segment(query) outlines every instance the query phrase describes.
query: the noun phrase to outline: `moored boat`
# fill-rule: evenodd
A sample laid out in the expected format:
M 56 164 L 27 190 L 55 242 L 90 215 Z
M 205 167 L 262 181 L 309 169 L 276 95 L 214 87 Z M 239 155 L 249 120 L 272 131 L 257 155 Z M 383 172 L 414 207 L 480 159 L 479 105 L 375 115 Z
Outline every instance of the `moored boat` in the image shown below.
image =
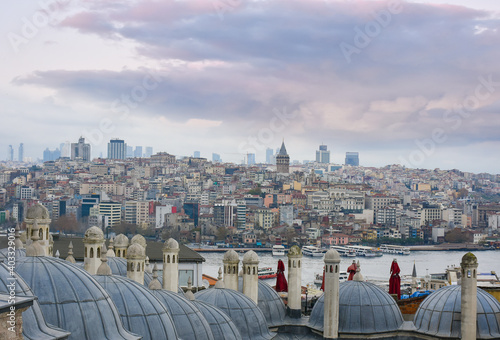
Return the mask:
M 259 268 L 258 271 L 258 278 L 261 279 L 269 279 L 274 278 L 278 275 L 277 274 L 271 267 L 267 267 L 263 268 Z
M 325 251 L 325 250 L 315 246 L 303 246 L 302 249 L 302 254 L 307 256 L 320 257 L 324 255 Z
M 272 248 L 272 255 L 275 256 L 285 256 L 285 247 L 282 245 L 274 245 Z

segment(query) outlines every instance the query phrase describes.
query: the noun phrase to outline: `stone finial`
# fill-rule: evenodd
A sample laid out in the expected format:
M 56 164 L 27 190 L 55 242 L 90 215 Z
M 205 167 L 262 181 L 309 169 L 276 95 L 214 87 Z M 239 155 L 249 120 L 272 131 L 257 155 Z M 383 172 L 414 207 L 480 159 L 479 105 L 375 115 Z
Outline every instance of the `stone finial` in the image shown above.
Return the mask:
M 70 262 L 71 263 L 76 263 L 76 262 L 73 256 L 73 245 L 71 240 L 68 247 L 68 255 L 66 259 L 66 261 Z
M 152 276 L 153 278 L 147 287 L 152 290 L 157 290 L 162 289 L 162 285 L 158 279 L 158 275 L 157 272 L 158 270 L 156 262 L 152 270 Z
M 18 249 L 24 249 L 24 246 L 21 240 L 20 239 L 20 231 L 19 224 L 17 224 L 15 230 L 15 248 Z
M 114 238 L 112 237 L 109 242 L 109 248 L 106 255 L 108 256 L 106 257 L 116 257 L 116 255 L 114 251 Z
M 359 259 L 357 263 L 356 273 L 353 278 L 353 281 L 357 281 L 360 282 L 364 281 L 364 277 L 362 275 L 360 271 L 360 266 Z
M 107 263 L 107 250 L 105 244 L 104 244 L 102 248 L 101 255 L 101 264 L 98 268 L 96 274 L 97 275 L 111 275 L 112 273 L 111 269 Z
M 55 258 L 59 258 L 60 256 L 59 250 L 56 250 L 55 257 Z
M 187 284 L 188 284 L 186 292 L 184 293 L 185 297 L 192 301 L 195 300 L 195 296 L 192 291 L 192 282 L 191 275 L 188 279 Z
M 218 280 L 215 285 L 215 288 L 225 288 L 225 287 L 222 277 L 222 270 L 219 266 L 218 276 Z
M 152 274 L 152 268 L 150 264 L 150 260 L 148 256 L 146 256 L 145 261 L 145 272 L 150 273 L 148 274 Z

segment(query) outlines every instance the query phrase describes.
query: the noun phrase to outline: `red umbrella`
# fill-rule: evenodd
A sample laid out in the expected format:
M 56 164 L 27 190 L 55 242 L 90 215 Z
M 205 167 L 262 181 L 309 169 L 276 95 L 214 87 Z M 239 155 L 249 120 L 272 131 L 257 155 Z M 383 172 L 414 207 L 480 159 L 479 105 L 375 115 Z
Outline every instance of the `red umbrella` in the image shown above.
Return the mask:
M 354 275 L 356 274 L 356 270 L 357 268 L 355 260 L 353 260 L 353 262 L 347 269 L 347 270 L 349 273 L 348 281 L 349 280 L 353 280 Z
M 401 280 L 399 274 L 401 272 L 396 259 L 394 259 L 391 265 L 391 269 L 390 270 L 391 276 L 389 282 L 389 294 L 397 294 L 398 298 L 399 300 L 401 296 L 400 289 L 400 284 Z
M 284 273 L 285 267 L 283 261 L 280 259 L 278 262 L 276 288 L 275 288 L 277 292 L 288 292 L 288 287 L 286 279 Z

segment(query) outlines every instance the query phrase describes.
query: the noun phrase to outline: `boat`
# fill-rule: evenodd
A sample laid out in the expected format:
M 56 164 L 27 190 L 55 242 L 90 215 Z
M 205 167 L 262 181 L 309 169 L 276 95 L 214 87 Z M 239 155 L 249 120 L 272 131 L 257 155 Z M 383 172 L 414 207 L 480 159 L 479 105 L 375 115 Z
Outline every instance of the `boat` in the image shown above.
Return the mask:
M 265 267 L 263 268 L 259 268 L 258 271 L 258 279 L 269 279 L 274 278 L 278 275 L 277 274 L 271 267 Z
M 315 246 L 304 246 L 303 245 L 302 250 L 303 255 L 311 256 L 315 257 L 319 257 L 324 255 L 325 250 Z
M 336 250 L 339 254 L 340 256 L 347 257 L 355 257 L 356 255 L 356 251 L 347 247 L 341 246 L 337 246 L 333 245 L 329 248 Z
M 380 246 L 380 250 L 385 253 L 399 255 L 410 255 L 410 248 L 402 246 L 385 244 L 383 244 Z
M 339 276 L 339 282 L 344 282 L 348 280 L 348 278 L 349 274 L 345 271 L 340 271 Z M 316 274 L 314 281 L 315 284 L 321 287 L 323 279 L 323 274 Z
M 354 246 L 348 246 L 348 248 L 355 252 L 356 256 L 373 257 L 379 257 L 383 256 L 383 252 L 379 249 L 367 246 L 358 246 L 352 245 Z
M 282 245 L 274 245 L 272 248 L 272 256 L 285 256 L 285 247 Z

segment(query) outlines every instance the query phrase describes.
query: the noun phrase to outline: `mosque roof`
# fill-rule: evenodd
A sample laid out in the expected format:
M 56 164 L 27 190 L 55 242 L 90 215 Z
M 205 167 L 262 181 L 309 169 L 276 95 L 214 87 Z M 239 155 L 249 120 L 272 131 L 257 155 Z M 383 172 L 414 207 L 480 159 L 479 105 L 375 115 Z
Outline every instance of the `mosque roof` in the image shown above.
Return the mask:
M 443 338 L 447 337 L 460 338 L 461 320 L 461 285 L 444 286 L 428 296 L 420 305 L 414 317 L 414 323 L 418 332 Z M 479 288 L 477 288 L 477 339 L 481 339 L 500 338 L 500 303 L 490 294 Z
M 24 280 L 38 298 L 41 309 L 46 321 L 61 328 L 71 332 L 69 339 L 139 339 L 139 337 L 126 331 L 121 323 L 118 312 L 108 293 L 85 271 L 79 267 L 64 260 L 45 256 L 16 258 L 16 271 Z
M 129 243 L 129 241 L 128 237 L 123 234 L 119 234 L 115 237 L 114 242 L 114 247 L 128 247 Z
M 150 291 L 160 300 L 170 313 L 179 336 L 181 339 L 200 340 L 215 340 L 211 330 L 210 326 L 205 318 L 198 308 L 188 300 L 180 295 L 166 290 L 159 289 Z
M 230 317 L 238 329 L 243 339 L 262 340 L 267 339 L 271 339 L 273 336 L 268 329 L 264 314 L 251 299 L 239 292 L 231 289 L 217 288 L 213 288 L 200 291 L 195 294 L 196 299 L 209 303 L 219 308 Z
M 400 328 L 404 321 L 402 315 L 398 306 L 394 299 L 386 292 L 372 283 L 356 281 L 349 281 L 340 283 L 339 292 L 339 333 L 355 333 L 368 334 L 389 332 L 394 331 Z M 310 315 L 309 326 L 315 330 L 323 331 L 324 313 L 324 295 L 322 295 L 316 303 Z
M 118 311 L 124 326 L 129 331 L 142 336 L 142 339 L 178 339 L 177 333 L 172 319 L 165 306 L 152 294 L 150 290 L 134 281 L 124 277 L 115 275 L 97 275 L 93 277 L 109 294 Z
M 241 340 L 242 338 L 240 333 L 238 329 L 234 323 L 228 315 L 220 309 L 214 306 L 199 300 L 195 300 L 191 302 L 197 307 L 203 315 L 208 323 L 211 329 L 213 335 L 215 339 L 220 340 Z
M 50 216 L 48 211 L 47 208 L 42 205 L 38 203 L 28 208 L 26 215 L 27 220 L 28 219 L 50 219 Z
M 9 249 L 7 248 L 2 248 L 4 249 L 0 249 L 0 262 L 3 261 L 7 261 L 7 258 L 10 256 L 8 255 Z M 16 259 L 21 257 L 25 257 L 26 255 L 26 249 L 20 249 L 16 248 L 15 253 L 15 255 L 14 255 Z

